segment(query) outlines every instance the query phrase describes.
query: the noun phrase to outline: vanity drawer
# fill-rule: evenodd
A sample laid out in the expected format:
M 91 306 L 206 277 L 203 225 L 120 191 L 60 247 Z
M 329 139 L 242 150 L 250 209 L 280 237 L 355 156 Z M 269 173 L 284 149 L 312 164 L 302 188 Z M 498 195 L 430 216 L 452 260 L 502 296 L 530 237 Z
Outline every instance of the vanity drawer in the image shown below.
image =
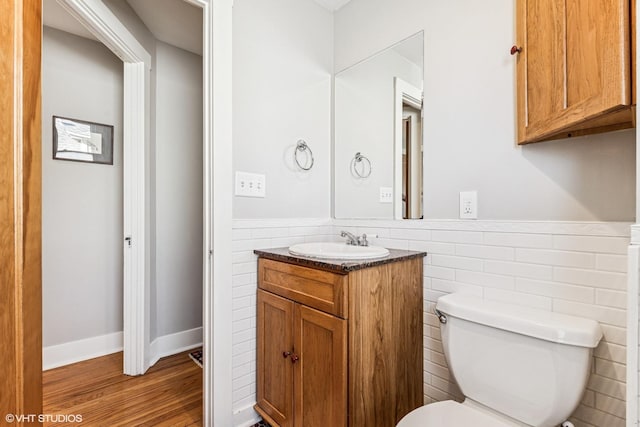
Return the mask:
M 258 258 L 258 287 L 262 289 L 311 307 L 347 319 L 347 290 L 348 276 L 267 259 Z

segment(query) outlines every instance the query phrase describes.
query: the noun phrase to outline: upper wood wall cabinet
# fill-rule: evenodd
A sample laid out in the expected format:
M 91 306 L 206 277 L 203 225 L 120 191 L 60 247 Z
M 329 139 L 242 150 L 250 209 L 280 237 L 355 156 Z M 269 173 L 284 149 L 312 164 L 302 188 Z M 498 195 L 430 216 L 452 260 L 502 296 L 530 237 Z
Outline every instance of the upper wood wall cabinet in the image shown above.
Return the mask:
M 512 52 L 517 58 L 518 143 L 523 144 L 634 127 L 634 100 L 632 96 L 632 74 L 632 36 L 635 6 L 634 0 L 517 0 L 517 40 Z

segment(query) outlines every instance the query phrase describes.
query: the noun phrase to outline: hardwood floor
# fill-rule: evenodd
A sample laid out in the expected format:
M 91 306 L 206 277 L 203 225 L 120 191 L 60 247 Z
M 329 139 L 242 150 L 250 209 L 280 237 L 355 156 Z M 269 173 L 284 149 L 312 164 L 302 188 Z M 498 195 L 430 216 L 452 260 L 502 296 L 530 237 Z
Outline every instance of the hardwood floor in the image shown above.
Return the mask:
M 162 359 L 143 376 L 131 377 L 122 374 L 122 352 L 50 370 L 43 373 L 43 414 L 82 415 L 82 423 L 72 422 L 45 422 L 44 426 L 180 426 L 202 426 L 202 369 L 193 362 L 186 352 Z

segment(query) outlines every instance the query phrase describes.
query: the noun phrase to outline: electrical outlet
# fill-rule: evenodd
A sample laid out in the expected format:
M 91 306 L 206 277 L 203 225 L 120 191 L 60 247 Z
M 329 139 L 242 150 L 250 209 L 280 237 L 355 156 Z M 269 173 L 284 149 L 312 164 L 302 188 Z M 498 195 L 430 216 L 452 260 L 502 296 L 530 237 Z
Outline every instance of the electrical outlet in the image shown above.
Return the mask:
M 460 219 L 477 219 L 477 191 L 470 191 L 466 192 L 460 192 Z
M 264 198 L 266 195 L 266 176 L 263 174 L 256 174 L 244 172 L 236 172 L 235 181 L 235 195 L 238 196 L 260 198 Z
M 379 199 L 380 203 L 393 203 L 393 188 L 389 187 L 380 187 L 380 194 Z

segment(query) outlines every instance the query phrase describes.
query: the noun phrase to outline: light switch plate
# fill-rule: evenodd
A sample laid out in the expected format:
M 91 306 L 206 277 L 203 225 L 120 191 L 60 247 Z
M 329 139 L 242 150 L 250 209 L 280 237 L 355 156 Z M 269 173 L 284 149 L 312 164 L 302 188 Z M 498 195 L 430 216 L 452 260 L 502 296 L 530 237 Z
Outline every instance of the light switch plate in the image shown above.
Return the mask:
M 379 199 L 380 203 L 393 203 L 393 188 L 391 187 L 380 187 L 380 195 Z
M 245 197 L 264 198 L 266 195 L 266 176 L 263 174 L 257 174 L 237 171 L 235 177 L 235 195 L 238 196 Z

